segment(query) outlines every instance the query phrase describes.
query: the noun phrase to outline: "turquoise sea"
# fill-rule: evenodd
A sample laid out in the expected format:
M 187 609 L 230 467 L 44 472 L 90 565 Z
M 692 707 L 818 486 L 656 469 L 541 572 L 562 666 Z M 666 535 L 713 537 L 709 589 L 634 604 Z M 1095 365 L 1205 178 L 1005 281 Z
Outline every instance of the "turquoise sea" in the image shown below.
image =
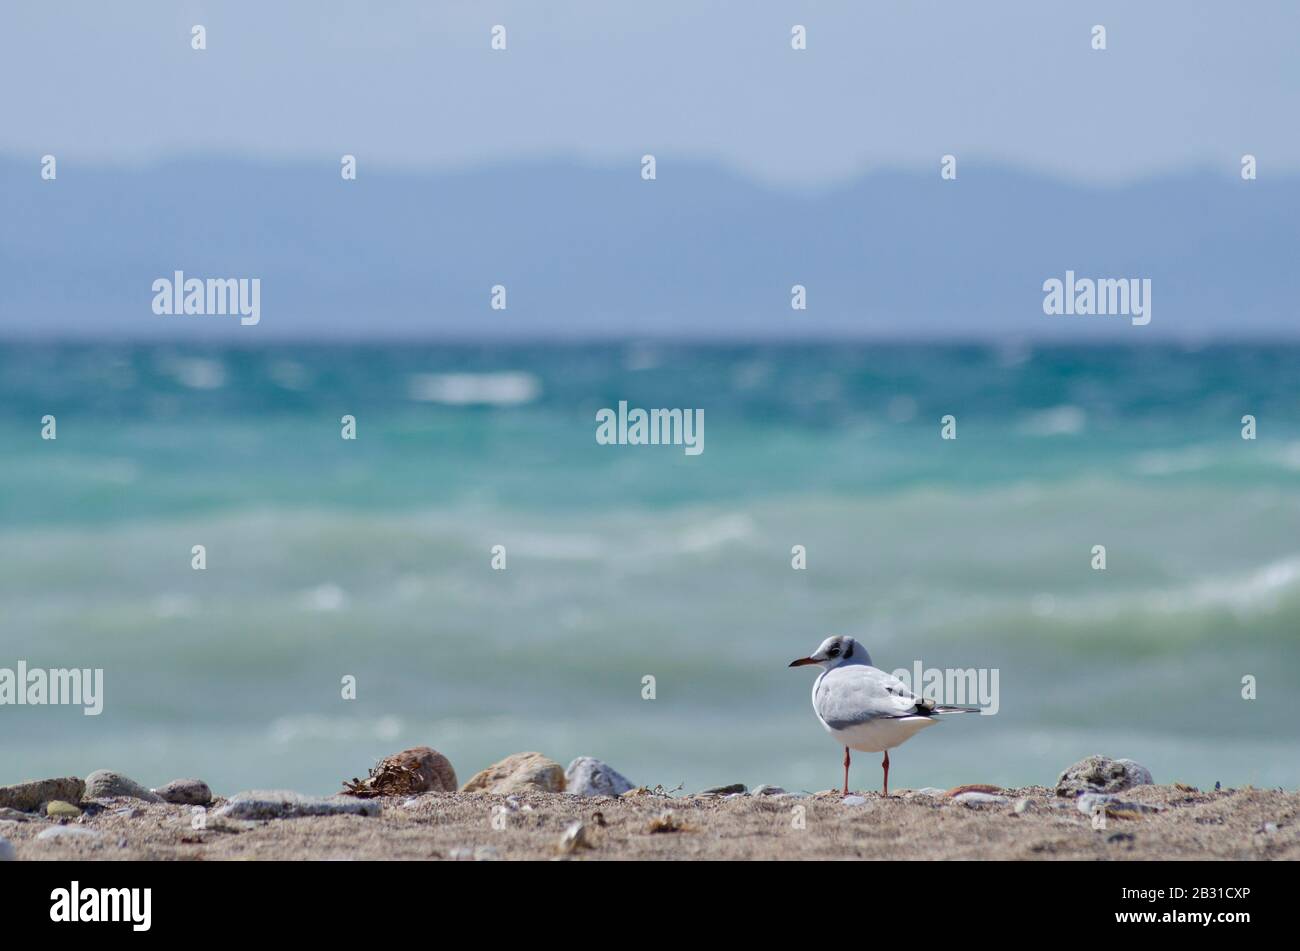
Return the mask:
M 0 666 L 104 668 L 104 713 L 88 718 L 76 707 L 0 707 L 0 783 L 114 767 L 149 785 L 192 774 L 225 794 L 253 786 L 329 792 L 388 752 L 423 743 L 446 752 L 463 778 L 504 755 L 534 748 L 562 761 L 594 754 L 642 784 L 772 783 L 814 791 L 838 784 L 840 753 L 812 717 L 809 670 L 786 668 L 830 633 L 854 634 L 882 667 L 996 668 L 999 713 L 958 719 L 921 734 L 892 756 L 894 786 L 1051 783 L 1062 767 L 1094 751 L 1141 760 L 1159 781 L 1300 786 L 1300 346 L 1286 345 L 1097 347 L 886 345 L 457 345 L 206 347 L 0 343 Z M 595 413 L 618 404 L 705 410 L 705 448 L 597 445 Z M 880 779 L 874 756 L 859 756 L 853 782 L 872 789 Z M 956 417 L 957 440 L 940 439 L 940 417 Z M 356 416 L 357 439 L 339 438 L 343 415 Z M 44 415 L 57 417 L 57 440 L 40 438 Z M 791 569 L 793 545 L 806 546 L 807 570 Z M 1258 439 L 1240 438 L 1245 414 L 1257 418 Z M 492 570 L 493 545 L 506 547 L 507 570 Z M 190 568 L 196 544 L 206 545 L 207 570 Z M 1106 545 L 1106 571 L 1091 568 L 1096 544 Z M 341 699 L 345 675 L 356 677 L 357 699 Z M 1256 678 L 1256 699 L 1242 699 L 1244 677 Z

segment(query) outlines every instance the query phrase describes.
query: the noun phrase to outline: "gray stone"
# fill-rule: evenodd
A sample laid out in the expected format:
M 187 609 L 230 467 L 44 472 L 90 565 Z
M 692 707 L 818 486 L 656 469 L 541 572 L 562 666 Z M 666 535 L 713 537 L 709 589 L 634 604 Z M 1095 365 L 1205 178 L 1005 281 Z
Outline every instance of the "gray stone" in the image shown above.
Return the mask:
M 1154 780 L 1152 775 L 1146 767 L 1132 759 L 1124 758 L 1115 761 L 1119 764 L 1125 767 L 1130 777 L 1131 785 L 1154 785 Z
M 924 787 L 915 791 L 915 795 L 939 798 L 946 796 L 946 790 L 936 787 Z
M 1015 814 L 1024 814 L 1030 811 L 1033 807 L 1033 802 L 1028 798 L 1021 798 L 1016 803 L 1014 807 Z
M 383 810 L 379 801 L 346 797 L 325 798 L 305 796 L 295 792 L 283 790 L 255 790 L 238 793 L 216 812 L 217 816 L 240 820 L 284 819 L 306 816 L 342 815 L 379 816 Z
M 1115 793 L 1140 785 L 1149 785 L 1153 783 L 1151 772 L 1133 760 L 1125 759 L 1114 760 L 1104 756 L 1094 755 L 1077 762 L 1062 772 L 1057 781 L 1056 794 L 1062 796 L 1073 796 L 1089 792 Z
M 10 841 L 0 836 L 0 862 L 15 861 L 17 857 L 15 848 Z
M 787 795 L 787 791 L 783 788 L 775 785 L 763 784 L 751 791 L 751 795 L 756 796 L 774 796 Z
M 583 756 L 574 759 L 565 770 L 565 792 L 579 796 L 620 796 L 636 786 L 611 767 L 596 758 Z
M 212 800 L 212 794 L 209 786 L 203 780 L 192 779 L 175 779 L 152 792 L 165 802 L 176 804 L 207 806 Z
M 132 798 L 155 803 L 164 801 L 158 795 L 126 776 L 107 769 L 94 770 L 85 780 L 84 798 L 91 799 L 124 798 Z
M 34 812 L 51 799 L 75 803 L 82 801 L 84 790 L 84 781 L 76 777 L 66 777 L 33 781 L 7 786 L 0 786 L 0 808 L 10 808 L 25 812 Z
M 103 838 L 102 833 L 79 825 L 55 825 L 44 830 L 36 836 L 36 839 L 48 841 L 52 840 L 97 842 Z
M 587 832 L 585 824 L 580 821 L 575 821 L 567 827 L 558 844 L 558 851 L 562 854 L 571 854 L 580 849 L 588 849 L 593 847 Z
M 1076 808 L 1083 814 L 1090 816 L 1100 812 L 1111 818 L 1132 818 L 1161 811 L 1161 807 L 1153 805 L 1122 800 L 1113 794 L 1095 793 L 1083 793 L 1076 801 Z
M 867 802 L 866 798 L 858 795 L 852 795 L 844 797 L 841 801 L 844 805 L 856 806 L 863 805 Z
M 952 801 L 968 806 L 1004 804 L 1011 801 L 1009 797 L 975 791 L 962 793 L 954 797 Z
M 472 849 L 465 847 L 453 848 L 449 854 L 449 858 L 454 861 L 494 861 L 499 859 L 499 851 L 493 846 L 479 846 Z
M 0 808 L 0 821 L 27 822 L 33 817 L 25 812 L 10 808 L 9 807 Z
M 734 794 L 743 794 L 747 793 L 747 787 L 743 784 L 732 784 L 730 785 L 718 786 L 707 788 L 701 791 L 698 795 L 705 796 L 724 796 Z

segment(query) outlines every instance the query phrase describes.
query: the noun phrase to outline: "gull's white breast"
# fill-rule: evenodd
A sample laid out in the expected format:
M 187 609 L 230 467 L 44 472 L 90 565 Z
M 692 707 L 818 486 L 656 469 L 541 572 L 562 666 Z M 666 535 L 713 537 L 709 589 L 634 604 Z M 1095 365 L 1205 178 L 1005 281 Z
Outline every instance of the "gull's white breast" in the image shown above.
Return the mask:
M 843 729 L 835 729 L 822 721 L 823 726 L 839 745 L 863 752 L 880 752 L 897 747 L 917 732 L 939 721 L 931 717 L 916 716 L 877 720 Z

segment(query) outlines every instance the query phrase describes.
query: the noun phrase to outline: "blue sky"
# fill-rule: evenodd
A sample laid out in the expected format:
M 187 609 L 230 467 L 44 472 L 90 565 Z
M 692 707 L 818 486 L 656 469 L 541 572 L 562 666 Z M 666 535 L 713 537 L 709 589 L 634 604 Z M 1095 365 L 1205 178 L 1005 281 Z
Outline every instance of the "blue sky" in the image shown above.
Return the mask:
M 1296 337 L 1290 281 L 1300 216 L 1300 2 L 969 2 L 965 0 L 569 2 L 51 2 L 5 0 L 0 23 L 0 336 L 231 336 L 235 326 L 162 320 L 148 308 L 158 276 L 257 277 L 266 285 L 258 339 L 399 336 L 817 336 L 1134 338 L 1121 321 L 1060 321 L 1043 316 L 1043 281 L 1066 274 L 1154 281 L 1155 317 L 1141 338 Z M 808 284 L 809 311 L 792 323 L 791 287 Z M 510 286 L 509 313 L 486 310 L 490 287 Z M 639 175 L 642 154 L 656 154 L 660 178 L 648 186 Z M 959 181 L 940 180 L 940 156 L 958 156 Z M 1242 155 L 1257 156 L 1258 181 L 1240 179 Z M 339 161 L 355 154 L 359 179 L 342 182 Z M 58 157 L 58 181 L 41 179 L 43 155 Z M 807 50 L 790 49 L 793 25 L 807 27 Z M 506 27 L 507 50 L 490 48 L 495 24 Z M 206 27 L 206 50 L 191 49 L 193 25 Z M 1105 26 L 1107 50 L 1093 50 L 1093 26 Z
M 983 4 L 959 0 L 631 2 L 245 2 L 52 2 L 6 0 L 0 19 L 0 83 L 6 91 L 0 151 L 14 159 L 51 152 L 78 163 L 137 163 L 211 151 L 279 162 L 353 152 L 367 165 L 433 169 L 557 157 L 605 165 L 633 160 L 644 152 L 715 163 L 770 184 L 817 188 L 880 166 L 932 167 L 943 153 L 1081 181 L 1112 183 L 1197 167 L 1233 173 L 1242 152 L 1257 154 L 1264 174 L 1299 171 L 1300 5 L 1288 0 L 1242 4 L 1222 2 L 1065 3 L 1021 0 Z M 508 51 L 489 50 L 489 30 L 497 23 L 507 26 Z M 797 22 L 808 27 L 808 50 L 790 50 L 790 27 Z M 190 27 L 199 22 L 208 28 L 208 50 L 190 50 Z M 1108 50 L 1090 49 L 1092 25 L 1106 25 Z

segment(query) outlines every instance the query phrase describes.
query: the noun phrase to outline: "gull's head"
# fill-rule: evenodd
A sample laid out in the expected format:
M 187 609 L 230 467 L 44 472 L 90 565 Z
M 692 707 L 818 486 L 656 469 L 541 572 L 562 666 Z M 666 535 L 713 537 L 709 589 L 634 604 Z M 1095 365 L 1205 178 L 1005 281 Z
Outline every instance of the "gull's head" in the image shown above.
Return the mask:
M 810 665 L 818 665 L 827 670 L 847 664 L 871 664 L 871 659 L 867 651 L 853 637 L 836 635 L 829 637 L 823 641 L 816 651 L 806 657 L 798 659 L 790 663 L 790 667 Z

